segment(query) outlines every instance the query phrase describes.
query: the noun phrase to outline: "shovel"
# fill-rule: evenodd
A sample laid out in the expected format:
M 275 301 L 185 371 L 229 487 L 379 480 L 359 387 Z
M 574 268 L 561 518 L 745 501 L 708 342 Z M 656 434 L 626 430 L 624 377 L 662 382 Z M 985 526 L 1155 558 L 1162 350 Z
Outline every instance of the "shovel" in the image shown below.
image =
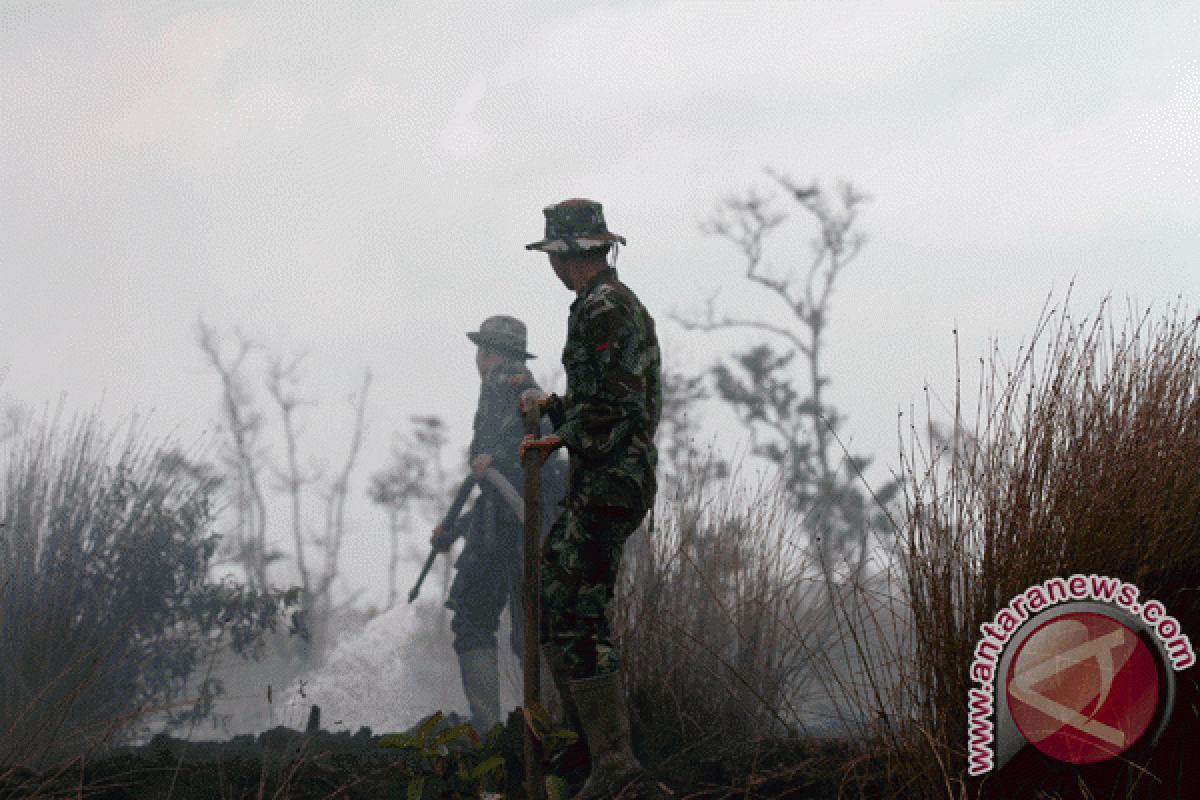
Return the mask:
M 523 658 L 523 704 L 526 720 L 524 731 L 526 789 L 529 800 L 546 800 L 540 743 L 534 733 L 531 711 L 541 711 L 540 692 L 540 594 L 542 503 L 541 471 L 545 456 L 539 449 L 526 450 L 524 458 L 525 484 L 525 516 L 523 611 L 525 620 Z M 526 433 L 537 437 L 541 434 L 540 411 L 536 408 L 523 414 Z

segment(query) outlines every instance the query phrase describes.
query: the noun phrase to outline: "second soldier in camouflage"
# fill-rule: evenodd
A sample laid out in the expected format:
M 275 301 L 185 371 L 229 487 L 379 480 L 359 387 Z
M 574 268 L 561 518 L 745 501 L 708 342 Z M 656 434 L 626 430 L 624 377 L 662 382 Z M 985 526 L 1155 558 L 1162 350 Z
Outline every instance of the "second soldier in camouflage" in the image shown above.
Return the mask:
M 451 623 L 454 649 L 458 657 L 464 690 L 470 709 L 471 721 L 482 733 L 500 720 L 496 632 L 503 609 L 508 605 L 512 622 L 510 643 L 519 660 L 524 636 L 520 603 L 522 528 L 511 500 L 500 487 L 507 483 L 508 494 L 524 495 L 523 472 L 517 456 L 517 446 L 525 430 L 517 408 L 517 398 L 524 390 L 538 387 L 524 362 L 534 357 L 526 351 L 526 325 L 511 316 L 497 315 L 484 320 L 479 331 L 466 334 L 477 345 L 476 358 L 481 384 L 469 453 L 472 472 L 481 491 L 470 511 L 459 518 L 452 530 L 435 529 L 433 543 L 437 550 L 446 551 L 460 535 L 467 541 L 455 564 L 457 572 L 445 606 L 455 612 Z

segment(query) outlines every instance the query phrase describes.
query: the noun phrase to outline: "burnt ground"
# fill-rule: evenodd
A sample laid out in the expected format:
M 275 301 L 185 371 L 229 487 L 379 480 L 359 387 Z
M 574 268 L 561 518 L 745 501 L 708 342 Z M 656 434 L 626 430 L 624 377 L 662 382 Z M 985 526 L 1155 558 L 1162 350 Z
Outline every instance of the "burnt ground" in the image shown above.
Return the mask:
M 426 771 L 418 756 L 381 746 L 382 737 L 364 726 L 356 733 L 323 731 L 312 725 L 303 732 L 280 726 L 256 736 L 240 735 L 227 742 L 190 742 L 160 734 L 143 746 L 116 748 L 82 765 L 76 763 L 62 772 L 0 768 L 0 800 L 32 798 L 86 798 L 100 800 L 378 800 L 408 800 L 405 764 Z M 635 735 L 635 751 L 678 800 L 868 798 L 918 796 L 905 790 L 903 781 L 886 786 L 878 780 L 887 769 L 853 741 L 835 738 L 770 740 L 734 745 L 717 741 L 684 748 L 675 743 L 643 740 Z M 1129 770 L 1121 759 L 1081 768 L 1052 761 L 1028 746 L 1004 769 L 974 783 L 969 794 L 1008 798 L 1107 797 L 1183 798 L 1191 796 L 1195 771 L 1184 767 L 1196 739 L 1187 735 L 1165 737 L 1147 763 L 1156 774 Z M 496 747 L 505 760 L 505 800 L 523 800 L 523 720 L 516 710 L 510 716 Z M 552 759 L 547 771 L 563 777 L 572 795 L 580 788 L 589 771 L 586 746 L 580 742 Z M 459 797 L 444 780 L 429 779 L 423 799 Z M 464 722 L 452 713 L 434 731 Z M 469 746 L 462 738 L 450 748 L 462 750 Z
M 227 742 L 190 742 L 160 734 L 143 746 L 114 748 L 81 767 L 77 763 L 60 772 L 0 768 L 0 800 L 24 798 L 89 798 L 93 800 L 248 800 L 275 798 L 297 800 L 407 800 L 406 764 L 419 768 L 419 757 L 379 745 L 383 737 L 364 727 L 355 734 L 316 729 L 311 718 L 309 729 L 303 732 L 280 726 L 256 736 L 240 735 Z M 817 758 L 844 756 L 836 743 L 802 745 L 794 742 L 735 747 L 711 746 L 669 757 L 651 772 L 680 798 L 761 797 L 820 798 L 837 796 L 837 785 L 804 777 L 802 767 Z M 506 763 L 505 798 L 523 800 L 523 719 L 513 711 L 497 746 Z M 547 770 L 564 778 L 572 795 L 583 784 L 589 769 L 586 746 L 581 742 L 554 758 Z M 651 742 L 635 741 L 636 750 L 650 764 L 662 749 Z M 447 784 L 430 779 L 423 797 L 450 797 Z M 434 730 L 439 730 L 466 721 L 451 713 Z
M 405 763 L 419 769 L 419 757 L 380 745 L 384 734 L 375 735 L 367 726 L 352 735 L 348 732 L 331 733 L 312 726 L 303 732 L 280 726 L 258 735 L 239 735 L 227 742 L 190 742 L 160 734 L 143 746 L 114 748 L 80 768 L 78 763 L 60 773 L 0 768 L 0 800 L 39 797 L 82 797 L 100 800 L 139 800 L 145 799 L 200 800 L 288 797 L 298 800 L 313 798 L 405 798 L 407 781 L 402 770 Z M 438 725 L 440 730 L 464 721 L 451 714 Z

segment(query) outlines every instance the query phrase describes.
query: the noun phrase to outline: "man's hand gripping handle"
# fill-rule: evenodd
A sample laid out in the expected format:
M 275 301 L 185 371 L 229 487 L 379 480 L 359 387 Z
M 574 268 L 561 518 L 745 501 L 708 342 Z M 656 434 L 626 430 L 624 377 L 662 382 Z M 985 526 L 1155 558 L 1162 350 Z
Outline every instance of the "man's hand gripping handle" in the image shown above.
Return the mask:
M 549 397 L 546 393 L 532 388 L 522 393 L 518 401 L 519 410 L 526 421 L 526 434 L 520 442 L 518 455 L 523 464 L 526 452 L 532 449 L 541 453 L 541 463 L 555 450 L 563 445 L 562 439 L 553 434 L 540 438 L 540 418 Z

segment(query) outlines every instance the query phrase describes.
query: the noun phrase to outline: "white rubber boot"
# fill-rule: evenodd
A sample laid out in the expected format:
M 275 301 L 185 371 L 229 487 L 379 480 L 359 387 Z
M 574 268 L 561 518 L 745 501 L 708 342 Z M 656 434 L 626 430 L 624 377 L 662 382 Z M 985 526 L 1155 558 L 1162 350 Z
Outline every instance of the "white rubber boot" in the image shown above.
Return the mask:
M 477 733 L 484 734 L 492 728 L 499 720 L 499 695 L 497 653 L 496 648 L 472 650 L 458 653 L 463 689 L 469 705 L 470 720 Z

